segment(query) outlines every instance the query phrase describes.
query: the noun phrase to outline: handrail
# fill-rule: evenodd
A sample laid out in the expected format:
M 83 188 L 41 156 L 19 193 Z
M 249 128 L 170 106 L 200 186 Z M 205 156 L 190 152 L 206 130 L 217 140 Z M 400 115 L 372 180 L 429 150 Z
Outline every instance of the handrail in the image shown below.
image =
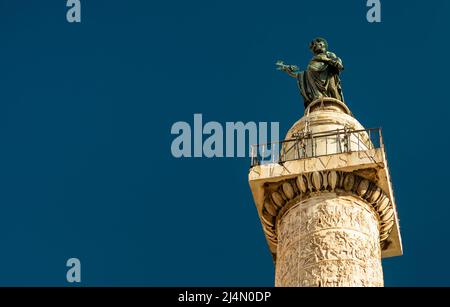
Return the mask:
M 270 161 L 270 163 L 281 163 L 289 161 L 341 153 L 368 150 L 375 148 L 383 148 L 383 142 L 381 128 L 370 128 L 357 130 L 340 129 L 324 131 L 315 133 L 302 133 L 301 136 L 280 141 L 255 145 L 251 145 L 251 163 L 252 167 Z M 329 137 L 334 137 L 330 141 Z M 264 160 L 268 157 L 271 157 L 267 160 Z M 268 149 L 269 145 L 271 149 Z

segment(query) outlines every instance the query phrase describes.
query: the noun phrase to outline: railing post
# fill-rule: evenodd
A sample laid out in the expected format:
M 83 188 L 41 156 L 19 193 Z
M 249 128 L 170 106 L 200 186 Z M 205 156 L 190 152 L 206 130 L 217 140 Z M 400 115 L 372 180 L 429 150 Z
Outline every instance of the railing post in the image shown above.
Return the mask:
M 358 142 L 358 149 L 356 150 L 360 151 L 360 135 L 358 132 L 357 136 Z

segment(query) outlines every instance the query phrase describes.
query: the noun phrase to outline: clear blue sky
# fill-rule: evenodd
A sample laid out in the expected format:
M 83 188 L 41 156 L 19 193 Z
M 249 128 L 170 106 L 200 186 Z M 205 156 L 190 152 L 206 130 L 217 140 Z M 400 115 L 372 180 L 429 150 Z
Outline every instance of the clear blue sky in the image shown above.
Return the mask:
M 447 96 L 449 64 L 447 57 L 450 1 L 382 1 L 382 24 L 369 24 L 366 20 L 366 0 L 338 1 L 224 1 L 82 0 L 82 24 L 66 23 L 66 0 L 34 1 L 0 0 L 0 285 L 67 285 L 65 261 L 73 256 L 81 259 L 83 285 L 216 286 L 273 286 L 274 270 L 247 182 L 249 159 L 174 159 L 170 151 L 172 123 L 180 120 L 192 122 L 194 113 L 202 113 L 205 121 L 280 121 L 281 136 L 302 114 L 302 104 L 294 81 L 274 69 L 274 62 L 279 59 L 305 66 L 310 58 L 308 42 L 316 36 L 326 37 L 332 50 L 343 59 L 346 69 L 342 76 L 345 97 L 355 116 L 367 127 L 382 126 L 400 218 L 405 255 L 383 261 L 386 286 L 426 285 L 450 285 L 449 247 L 448 152 L 450 146 L 448 134 L 449 100 Z

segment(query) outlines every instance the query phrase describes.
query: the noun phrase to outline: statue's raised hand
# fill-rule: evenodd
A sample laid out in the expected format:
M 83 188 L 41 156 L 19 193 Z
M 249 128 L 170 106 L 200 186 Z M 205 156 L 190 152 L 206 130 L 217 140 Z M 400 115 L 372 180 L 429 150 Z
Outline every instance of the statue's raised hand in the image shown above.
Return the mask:
M 295 77 L 296 77 L 299 70 L 298 66 L 294 65 L 287 65 L 282 61 L 276 61 L 277 69 L 285 72 L 289 74 L 290 76 Z

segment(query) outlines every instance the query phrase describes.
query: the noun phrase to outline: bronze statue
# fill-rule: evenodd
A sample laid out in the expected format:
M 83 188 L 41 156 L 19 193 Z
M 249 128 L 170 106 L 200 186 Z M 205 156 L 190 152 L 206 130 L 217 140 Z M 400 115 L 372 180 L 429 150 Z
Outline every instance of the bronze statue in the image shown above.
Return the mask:
M 314 56 L 311 60 L 306 71 L 299 71 L 298 67 L 294 65 L 285 65 L 283 61 L 278 61 L 276 64 L 279 70 L 281 70 L 287 73 L 292 77 L 296 78 L 297 80 L 300 91 L 304 99 L 305 110 L 310 103 L 319 98 L 324 97 L 329 97 L 337 99 L 344 102 L 339 74 L 344 68 L 341 59 L 331 52 L 327 51 L 328 47 L 327 41 L 322 38 L 315 38 L 310 44 L 309 48 L 313 52 Z

